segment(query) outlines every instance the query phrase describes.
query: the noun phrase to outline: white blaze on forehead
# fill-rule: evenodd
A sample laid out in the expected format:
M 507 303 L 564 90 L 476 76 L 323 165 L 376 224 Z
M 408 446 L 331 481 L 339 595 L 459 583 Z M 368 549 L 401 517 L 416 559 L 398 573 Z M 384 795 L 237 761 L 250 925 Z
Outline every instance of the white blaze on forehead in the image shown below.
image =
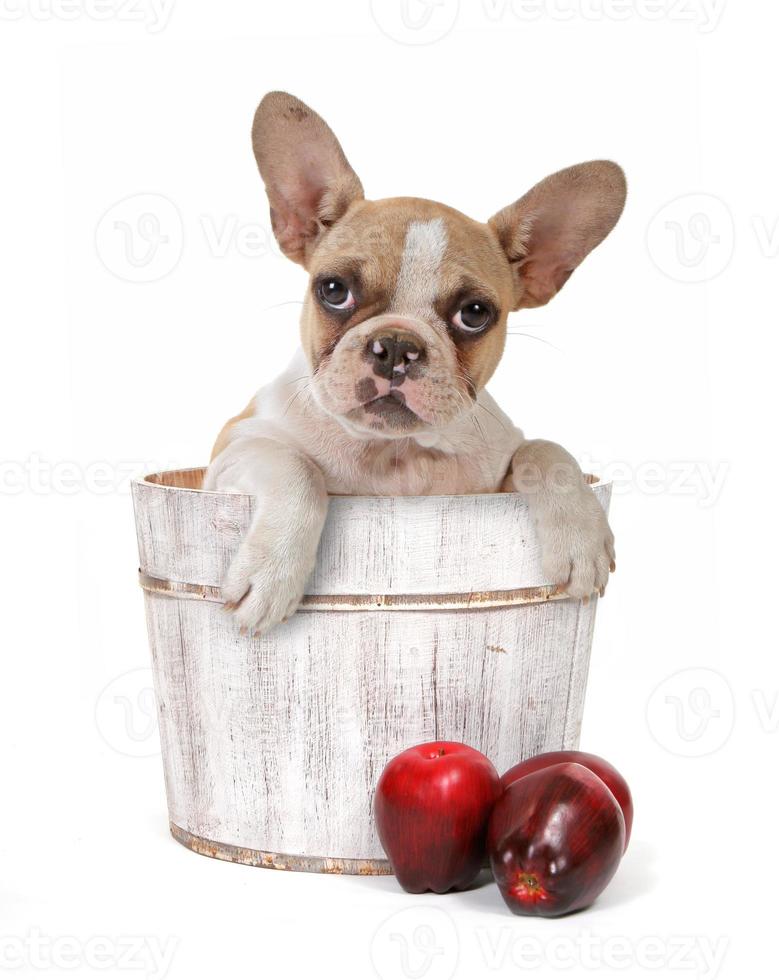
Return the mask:
M 398 279 L 389 312 L 422 317 L 431 313 L 437 295 L 440 269 L 446 249 L 448 237 L 444 220 L 440 217 L 427 221 L 411 221 L 407 228 Z

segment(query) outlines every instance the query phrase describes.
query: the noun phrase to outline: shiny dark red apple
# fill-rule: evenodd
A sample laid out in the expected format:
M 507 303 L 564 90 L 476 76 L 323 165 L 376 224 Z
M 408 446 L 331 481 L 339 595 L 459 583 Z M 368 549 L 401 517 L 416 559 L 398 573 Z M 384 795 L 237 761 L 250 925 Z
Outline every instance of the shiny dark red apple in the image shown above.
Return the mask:
M 622 809 L 625 823 L 625 848 L 627 848 L 631 833 L 633 821 L 633 804 L 631 792 L 627 783 L 620 773 L 604 759 L 593 754 L 573 750 L 547 752 L 528 759 L 510 768 L 500 779 L 505 789 L 514 781 L 533 772 L 564 762 L 573 762 L 584 766 L 600 777 L 612 793 Z
M 589 906 L 605 888 L 617 869 L 625 847 L 625 821 L 621 807 L 604 781 L 591 770 L 579 764 L 567 762 L 543 768 L 517 779 L 508 786 L 494 808 L 489 823 L 487 847 L 493 874 L 506 904 L 513 913 L 543 916 L 558 916 Z
M 484 859 L 487 824 L 493 807 L 501 792 L 500 779 L 492 764 L 483 754 L 461 743 L 437 741 L 416 746 L 397 755 L 387 764 L 377 784 L 374 807 L 379 837 L 399 882 L 406 891 L 417 893 L 429 890 L 440 893 L 469 886 L 479 873 Z

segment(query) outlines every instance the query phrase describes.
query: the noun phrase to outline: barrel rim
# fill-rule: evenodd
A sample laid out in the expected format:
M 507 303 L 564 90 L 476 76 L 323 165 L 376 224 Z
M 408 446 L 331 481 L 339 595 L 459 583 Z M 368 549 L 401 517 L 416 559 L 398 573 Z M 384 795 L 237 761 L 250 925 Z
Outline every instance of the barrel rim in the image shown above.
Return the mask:
M 389 860 L 372 858 L 344 858 L 288 854 L 263 850 L 217 841 L 191 832 L 169 820 L 170 835 L 180 844 L 197 854 L 219 860 L 255 867 L 288 871 L 370 876 L 393 874 Z
M 160 490 L 211 496 L 243 498 L 246 502 L 252 502 L 254 498 L 248 493 L 220 490 L 206 490 L 196 487 L 178 486 L 174 484 L 160 482 L 157 478 L 172 474 L 205 474 L 207 466 L 177 468 L 159 471 L 132 479 L 132 485 L 138 487 L 153 487 Z M 427 500 L 432 499 L 446 501 L 477 499 L 513 494 L 521 498 L 515 491 L 498 490 L 490 493 L 473 494 L 443 494 L 399 495 L 329 494 L 330 498 L 336 500 L 359 500 L 372 502 L 406 500 Z M 584 473 L 584 479 L 594 489 L 607 489 L 611 487 L 611 481 L 602 479 L 595 474 Z

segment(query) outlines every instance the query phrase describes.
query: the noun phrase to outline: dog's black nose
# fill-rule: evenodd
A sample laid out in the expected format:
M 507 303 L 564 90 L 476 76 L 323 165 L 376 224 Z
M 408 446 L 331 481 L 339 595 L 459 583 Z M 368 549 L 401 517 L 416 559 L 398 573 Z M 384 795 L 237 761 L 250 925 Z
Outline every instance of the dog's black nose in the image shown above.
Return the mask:
M 372 363 L 374 374 L 399 384 L 403 381 L 411 366 L 423 360 L 424 356 L 424 348 L 420 340 L 412 335 L 399 333 L 395 334 L 387 334 L 369 339 L 367 346 L 367 352 Z

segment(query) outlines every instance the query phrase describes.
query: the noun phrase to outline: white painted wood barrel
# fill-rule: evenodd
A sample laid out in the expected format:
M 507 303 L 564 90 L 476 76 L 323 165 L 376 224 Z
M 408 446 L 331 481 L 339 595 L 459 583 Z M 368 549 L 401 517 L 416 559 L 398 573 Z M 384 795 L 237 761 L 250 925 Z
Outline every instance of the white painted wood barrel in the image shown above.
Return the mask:
M 219 585 L 250 522 L 254 502 L 249 495 L 200 491 L 203 469 L 163 472 L 133 482 L 133 492 L 171 832 L 177 840 L 199 853 L 258 866 L 349 873 L 385 873 L 389 869 L 375 831 L 372 811 L 373 787 L 390 757 L 417 743 L 437 739 L 462 741 L 483 751 L 500 771 L 535 753 L 578 746 L 596 605 L 570 600 L 544 582 L 535 534 L 524 501 L 516 494 L 416 497 L 333 497 L 313 573 L 298 613 L 260 638 L 244 637 L 220 603 Z M 593 482 L 594 492 L 608 511 L 611 485 Z

